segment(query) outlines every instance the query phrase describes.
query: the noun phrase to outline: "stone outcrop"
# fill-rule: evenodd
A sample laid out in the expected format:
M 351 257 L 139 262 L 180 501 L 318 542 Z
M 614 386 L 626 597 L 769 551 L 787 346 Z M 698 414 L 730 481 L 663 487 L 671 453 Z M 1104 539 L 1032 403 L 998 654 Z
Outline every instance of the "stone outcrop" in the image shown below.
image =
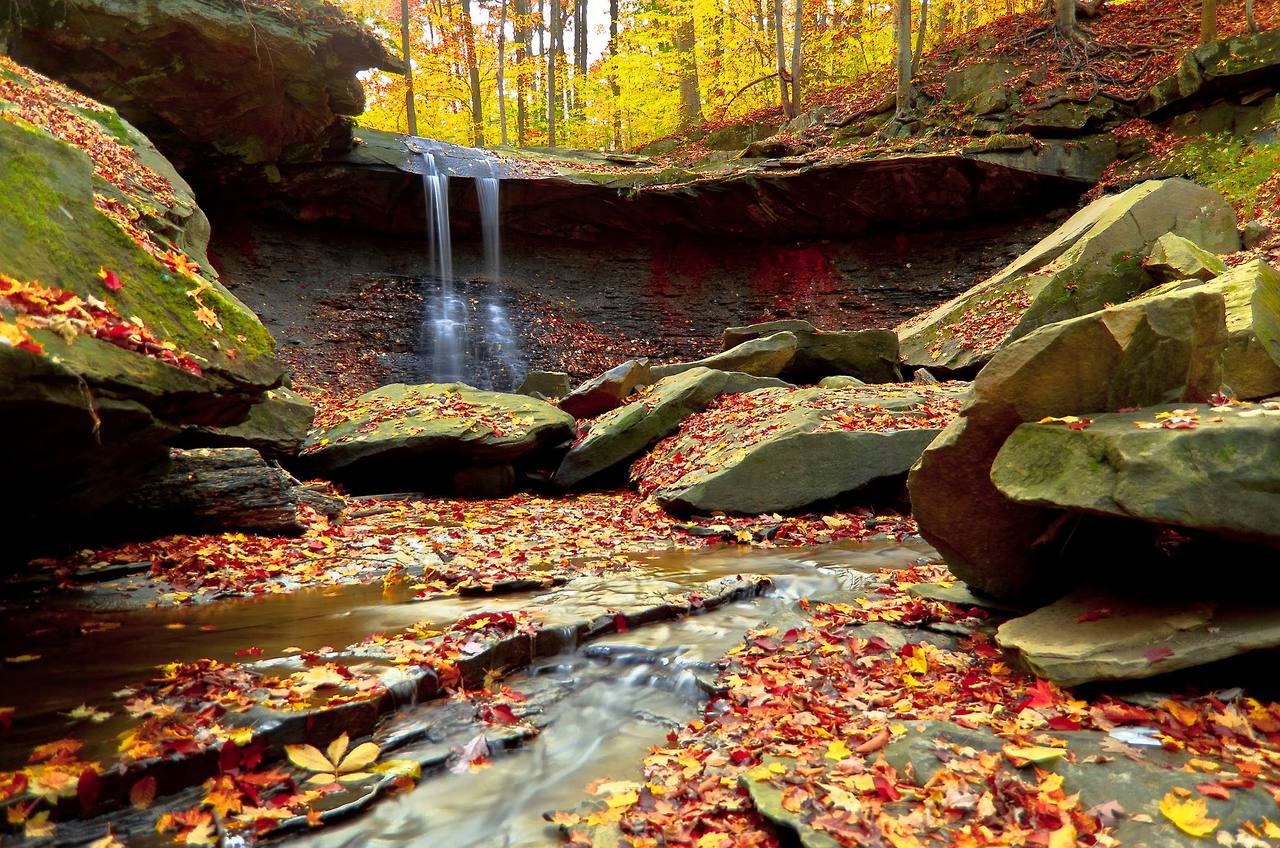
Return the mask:
M 1085 588 L 1033 613 L 1008 621 L 999 628 L 996 639 L 1001 646 L 1014 651 L 1038 675 L 1066 687 L 1101 680 L 1141 679 L 1221 660 L 1252 651 L 1280 647 L 1280 617 L 1275 606 L 1262 599 L 1252 603 L 1239 599 L 1229 602 L 1211 598 L 1188 600 L 1143 599 Z
M 302 452 L 308 469 L 316 475 L 340 481 L 355 491 L 448 491 L 454 484 L 453 474 L 478 467 L 501 467 L 537 459 L 539 453 L 567 442 L 573 436 L 574 420 L 570 415 L 545 402 L 521 395 L 483 391 L 461 384 L 389 385 L 361 395 L 343 409 L 345 421 L 310 437 Z M 471 485 L 465 473 L 462 481 Z
M 776 377 L 788 367 L 796 355 L 799 341 L 795 334 L 785 331 L 745 341 L 723 352 L 694 362 L 678 363 L 651 367 L 652 378 L 658 380 L 697 368 L 705 368 L 723 371 L 734 371 L 760 377 Z
M 896 382 L 901 379 L 898 363 L 899 344 L 894 330 L 872 329 L 853 331 L 820 330 L 805 320 L 781 320 L 743 327 L 727 328 L 722 335 L 725 352 L 748 341 L 781 332 L 789 332 L 795 335 L 798 343 L 795 354 L 778 375 L 782 379 L 798 384 L 814 383 L 828 377 L 839 376 L 853 377 L 868 383 Z
M 244 164 L 318 160 L 325 151 L 346 151 L 352 146 L 351 117 L 363 111 L 363 95 L 355 72 L 390 63 L 377 37 L 333 5 L 317 3 L 299 5 L 234 0 L 32 0 L 11 22 L 8 50 L 17 60 L 112 105 L 150 136 L 181 169 L 201 169 L 221 158 Z
M 1185 55 L 1175 75 L 1154 86 L 1139 104 L 1140 111 L 1147 116 L 1160 117 L 1173 111 L 1204 102 L 1231 90 L 1241 91 L 1247 86 L 1259 87 L 1280 81 L 1280 31 L 1271 31 L 1221 40 L 1197 47 Z
M 899 327 L 903 358 L 909 366 L 955 370 L 981 365 L 1003 346 L 1044 325 L 1093 312 L 1109 304 L 1124 302 L 1156 283 L 1141 265 L 1149 244 L 1169 232 L 1185 237 L 1211 253 L 1228 253 L 1240 247 L 1234 214 L 1226 200 L 1214 191 L 1181 179 L 1145 182 L 1126 191 L 1094 201 L 1003 270 L 948 303 Z
M 973 382 L 972 393 L 957 417 L 925 451 L 907 479 L 914 513 L 924 537 L 942 553 L 955 575 L 980 591 L 1006 599 L 1050 590 L 1066 576 L 1058 571 L 1052 543 L 1055 513 L 1040 507 L 1013 503 L 991 483 L 990 468 L 1006 438 L 1021 424 L 1049 416 L 1064 417 L 1160 403 L 1206 400 L 1221 384 L 1221 356 L 1227 342 L 1223 295 L 1193 288 L 1152 297 L 1041 328 L 996 354 Z
M 248 416 L 242 423 L 232 426 L 187 428 L 178 444 L 207 447 L 250 447 L 269 459 L 287 460 L 297 456 L 308 435 L 316 414 L 315 408 L 301 396 L 287 388 L 277 388 L 268 391 L 250 407 Z
M 0 105 L 7 113 L 0 125 L 0 221 L 0 381 L 0 463 L 24 486 L 5 495 L 17 502 L 8 517 L 16 522 L 55 512 L 71 516 L 96 510 L 127 494 L 125 482 L 165 455 L 165 446 L 185 427 L 217 427 L 238 425 L 264 391 L 280 383 L 283 371 L 274 354 L 274 341 L 254 314 L 221 285 L 203 257 L 209 229 L 187 186 L 143 138 L 114 112 L 0 57 Z
M 1259 258 L 1232 269 L 1206 283 L 1191 281 L 1170 284 L 1152 291 L 1151 295 L 1180 289 L 1197 288 L 1221 294 L 1225 298 L 1227 313 L 1228 345 L 1223 357 L 1223 382 L 1236 397 L 1247 400 L 1264 398 L 1280 393 L 1280 273 Z
M 690 415 L 703 409 L 717 397 L 769 387 L 786 387 L 785 382 L 775 379 L 698 367 L 666 378 L 642 392 L 637 399 L 596 419 L 579 437 L 562 461 L 554 479 L 558 486 L 569 488 L 589 480 L 634 458 L 660 439 L 676 431 L 682 421 Z
M 992 464 L 990 479 L 998 491 L 1015 503 L 1128 518 L 1216 534 L 1240 541 L 1280 546 L 1280 402 L 1261 405 L 1189 406 L 1156 406 L 1123 413 L 1101 414 L 1073 427 L 1054 422 L 1022 424 L 1011 433 Z
M 633 467 L 632 475 L 641 491 L 672 510 L 756 514 L 795 509 L 857 490 L 872 483 L 904 474 L 938 432 L 953 418 L 968 385 L 953 383 L 934 386 L 896 384 L 838 389 L 767 389 L 728 398 L 682 423 L 680 433 L 665 440 Z
M 1188 239 L 1167 232 L 1153 243 L 1143 263 L 1143 268 L 1159 283 L 1195 279 L 1206 281 L 1226 272 L 1226 264 L 1216 256 Z
M 561 398 L 558 404 L 561 409 L 576 418 L 591 418 L 622 406 L 636 390 L 655 381 L 648 360 L 628 360 L 581 385 Z

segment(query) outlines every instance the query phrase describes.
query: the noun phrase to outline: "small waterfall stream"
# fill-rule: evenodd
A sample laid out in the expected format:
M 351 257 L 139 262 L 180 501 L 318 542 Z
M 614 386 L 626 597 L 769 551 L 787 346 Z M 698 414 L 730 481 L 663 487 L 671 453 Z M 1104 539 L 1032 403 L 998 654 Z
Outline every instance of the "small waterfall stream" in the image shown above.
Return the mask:
M 426 307 L 420 334 L 423 377 L 433 382 L 462 382 L 483 389 L 513 391 L 526 373 L 517 335 L 508 315 L 501 283 L 500 202 L 500 182 L 491 163 L 487 163 L 490 176 L 474 176 L 480 215 L 483 246 L 483 277 L 476 282 L 455 280 L 449 201 L 449 172 L 441 154 L 429 148 L 415 151 L 422 164 L 422 177 L 426 207 L 426 231 L 430 261 L 437 280 L 426 280 Z M 480 290 L 475 297 L 468 297 L 467 283 L 478 283 Z

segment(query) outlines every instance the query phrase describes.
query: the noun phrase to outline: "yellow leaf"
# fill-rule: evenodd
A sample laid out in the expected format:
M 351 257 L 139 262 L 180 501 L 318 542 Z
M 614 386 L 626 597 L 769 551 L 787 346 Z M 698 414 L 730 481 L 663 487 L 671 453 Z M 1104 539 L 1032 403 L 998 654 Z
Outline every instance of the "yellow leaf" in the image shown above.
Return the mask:
M 343 757 L 346 752 L 349 742 L 348 734 L 344 732 L 330 743 L 326 750 L 327 757 L 330 762 L 334 764 L 338 764 L 342 762 Z
M 732 839 L 728 834 L 717 832 L 703 834 L 696 843 L 696 848 L 724 848 L 732 844 Z
M 824 757 L 827 759 L 838 762 L 851 756 L 852 752 L 848 749 L 843 740 L 836 739 L 828 744 Z
M 318 785 L 328 785 L 337 782 L 337 775 L 327 772 L 315 774 L 306 779 L 306 783 Z
M 638 791 L 630 791 L 613 795 L 606 798 L 606 802 L 609 808 L 614 809 L 631 806 L 637 803 L 639 799 Z
M 1040 746 L 1032 746 L 1020 747 L 1006 744 L 1002 749 L 1004 754 L 1016 767 L 1021 768 L 1031 764 L 1044 765 L 1062 758 L 1066 753 L 1065 749 Z
M 285 751 L 288 758 L 294 765 L 312 772 L 332 772 L 336 767 L 316 748 L 310 745 L 285 745 Z
M 1207 803 L 1205 799 L 1197 797 L 1189 798 L 1184 801 L 1180 800 L 1174 793 L 1170 792 L 1163 797 L 1159 804 L 1160 812 L 1181 830 L 1189 835 L 1202 838 L 1213 832 L 1217 827 L 1220 820 L 1207 818 Z
M 26 820 L 23 827 L 24 835 L 29 838 L 53 837 L 55 830 L 55 824 L 49 821 L 50 810 L 42 810 Z
M 1263 832 L 1266 837 L 1272 839 L 1280 839 L 1280 826 L 1264 816 L 1263 821 Z
M 1069 820 L 1064 822 L 1062 827 L 1055 831 L 1052 831 L 1049 837 L 1048 848 L 1075 848 L 1077 833 L 1073 824 Z
M 372 742 L 366 742 L 353 749 L 341 763 L 337 770 L 339 774 L 343 774 L 361 770 L 373 763 L 378 757 L 380 753 L 380 748 Z
M 374 773 L 396 777 L 406 777 L 415 781 L 421 778 L 421 765 L 416 761 L 408 759 L 389 759 L 377 764 L 370 769 Z
M 88 719 L 95 723 L 100 723 L 111 717 L 112 713 L 87 706 L 86 704 L 81 704 L 65 714 L 66 716 L 75 720 L 81 720 Z

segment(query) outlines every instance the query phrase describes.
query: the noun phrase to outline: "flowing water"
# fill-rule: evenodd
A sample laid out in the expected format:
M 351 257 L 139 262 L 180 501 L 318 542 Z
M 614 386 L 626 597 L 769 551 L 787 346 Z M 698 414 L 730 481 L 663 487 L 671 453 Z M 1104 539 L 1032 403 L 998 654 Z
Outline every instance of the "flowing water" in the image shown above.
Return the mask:
M 527 372 L 520 349 L 519 338 L 509 318 L 505 292 L 501 288 L 500 181 L 496 176 L 473 177 L 481 218 L 484 264 L 479 296 L 472 298 L 462 291 L 454 275 L 449 196 L 450 178 L 439 157 L 430 148 L 416 153 L 420 157 L 426 209 L 428 251 L 437 278 L 426 281 L 425 313 L 419 337 L 424 359 L 424 378 L 434 382 L 462 382 L 483 389 L 514 391 Z

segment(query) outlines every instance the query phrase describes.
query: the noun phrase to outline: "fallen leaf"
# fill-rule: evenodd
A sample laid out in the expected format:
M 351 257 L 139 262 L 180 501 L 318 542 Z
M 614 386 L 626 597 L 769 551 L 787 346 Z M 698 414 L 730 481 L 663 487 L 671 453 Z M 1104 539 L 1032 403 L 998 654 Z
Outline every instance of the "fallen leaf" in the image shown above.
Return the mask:
M 1207 802 L 1202 798 L 1189 798 L 1181 801 L 1174 792 L 1170 792 L 1163 797 L 1159 804 L 1159 811 L 1184 832 L 1195 837 L 1202 838 L 1213 832 L 1219 824 L 1219 820 L 1207 818 Z

